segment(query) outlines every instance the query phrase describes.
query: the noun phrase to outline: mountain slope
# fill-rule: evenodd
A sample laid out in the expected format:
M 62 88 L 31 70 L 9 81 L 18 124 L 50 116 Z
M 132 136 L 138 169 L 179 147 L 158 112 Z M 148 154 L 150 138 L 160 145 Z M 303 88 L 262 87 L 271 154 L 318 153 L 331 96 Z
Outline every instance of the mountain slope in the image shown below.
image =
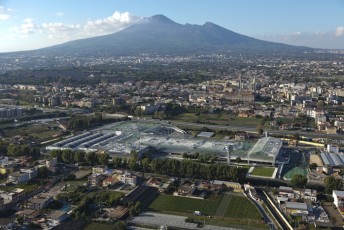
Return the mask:
M 208 22 L 203 25 L 190 25 L 192 24 L 181 25 L 162 15 L 157 15 L 145 19 L 139 23 L 130 26 L 118 32 L 108 35 L 73 41 L 35 51 L 35 54 L 44 55 L 80 55 L 84 56 L 93 55 L 134 55 L 143 53 L 164 55 L 173 54 L 185 54 L 223 51 L 221 52 L 232 51 L 262 52 L 277 51 L 298 51 L 308 49 L 282 44 L 269 42 L 256 39 L 236 33 L 212 23 Z

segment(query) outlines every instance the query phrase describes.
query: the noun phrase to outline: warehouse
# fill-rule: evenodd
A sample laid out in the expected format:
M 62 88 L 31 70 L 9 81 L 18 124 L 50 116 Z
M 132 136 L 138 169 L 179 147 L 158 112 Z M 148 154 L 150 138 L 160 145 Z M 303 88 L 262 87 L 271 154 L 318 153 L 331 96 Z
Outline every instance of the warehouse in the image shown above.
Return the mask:
M 334 167 L 343 167 L 344 165 L 344 155 L 342 154 L 328 153 L 322 152 L 320 155 L 321 158 L 324 164 L 324 165 Z

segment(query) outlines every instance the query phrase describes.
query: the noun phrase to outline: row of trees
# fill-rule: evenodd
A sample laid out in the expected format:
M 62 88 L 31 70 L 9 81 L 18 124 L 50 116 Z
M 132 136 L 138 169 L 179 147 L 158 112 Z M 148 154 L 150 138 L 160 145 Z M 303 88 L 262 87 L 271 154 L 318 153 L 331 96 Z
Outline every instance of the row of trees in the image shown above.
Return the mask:
M 65 150 L 53 150 L 49 153 L 52 157 L 56 157 L 58 162 L 63 163 L 69 164 L 74 163 L 81 163 L 89 165 L 95 165 L 99 164 L 103 165 L 107 165 L 109 160 L 109 155 L 107 154 L 97 154 L 93 152 L 90 152 L 86 153 L 82 151 L 74 151 L 67 149 Z
M 32 147 L 28 145 L 24 144 L 25 145 L 18 145 L 10 143 L 10 144 L 0 141 L 0 153 L 7 156 L 14 157 L 27 156 L 32 157 L 35 159 L 39 157 L 40 155 L 40 149 L 36 147 Z
M 243 168 L 239 168 L 234 166 L 230 166 L 225 164 L 209 164 L 209 161 L 206 161 L 207 163 L 191 160 L 185 160 L 181 161 L 179 160 L 166 158 L 162 159 L 161 158 L 151 159 L 148 154 L 143 155 L 139 156 L 136 151 L 132 151 L 129 159 L 121 158 L 118 157 L 114 158 L 112 163 L 114 168 L 128 168 L 135 171 L 140 171 L 161 174 L 178 177 L 185 177 L 214 180 L 212 179 L 235 181 L 244 182 L 246 177 L 247 169 Z

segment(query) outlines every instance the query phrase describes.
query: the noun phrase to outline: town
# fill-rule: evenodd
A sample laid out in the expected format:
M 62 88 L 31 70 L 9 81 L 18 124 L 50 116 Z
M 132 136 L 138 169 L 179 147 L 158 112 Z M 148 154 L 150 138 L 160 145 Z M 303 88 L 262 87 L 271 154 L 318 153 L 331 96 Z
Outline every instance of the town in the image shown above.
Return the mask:
M 6 229 L 159 229 L 293 229 L 342 228 L 344 211 L 343 170 L 344 166 L 343 61 L 340 53 L 327 53 L 322 56 L 288 57 L 276 57 L 243 55 L 239 57 L 222 54 L 159 57 L 147 55 L 117 58 L 93 58 L 77 59 L 62 57 L 54 59 L 54 68 L 43 68 L 44 58 L 30 70 L 25 69 L 31 62 L 31 57 L 19 57 L 8 62 L 2 69 L 0 91 L 1 174 L 0 187 L 0 227 Z

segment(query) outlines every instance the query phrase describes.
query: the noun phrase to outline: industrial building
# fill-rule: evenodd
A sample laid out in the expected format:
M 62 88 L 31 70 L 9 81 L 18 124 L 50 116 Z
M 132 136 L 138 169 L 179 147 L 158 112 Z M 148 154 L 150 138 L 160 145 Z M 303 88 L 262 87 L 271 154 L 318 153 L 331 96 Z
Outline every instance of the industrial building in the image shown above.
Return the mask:
M 247 156 L 247 160 L 250 162 L 265 163 L 276 164 L 276 159 L 281 151 L 282 147 L 282 142 L 280 139 L 271 137 L 262 137 L 264 138 L 260 138 L 248 153 Z
M 90 151 L 96 151 L 100 150 L 108 153 L 112 156 L 120 154 L 125 155 L 129 154 L 131 150 L 142 151 L 149 146 L 161 152 L 168 153 L 191 153 L 210 154 L 228 161 L 234 160 L 238 157 L 245 161 L 269 164 L 275 164 L 275 160 L 282 146 L 282 142 L 278 139 L 270 137 L 261 138 L 255 145 L 253 141 L 223 140 L 213 139 L 210 134 L 205 138 L 194 137 L 188 134 L 184 131 L 178 128 L 165 123 L 157 123 L 130 121 L 118 122 L 104 126 L 100 128 L 80 134 L 58 142 L 45 148 L 51 150 L 57 149 L 61 150 L 66 149 Z
M 339 153 L 339 154 L 334 153 L 330 153 L 322 152 L 320 155 L 321 158 L 325 166 L 338 167 L 343 167 L 344 165 L 344 154 Z

